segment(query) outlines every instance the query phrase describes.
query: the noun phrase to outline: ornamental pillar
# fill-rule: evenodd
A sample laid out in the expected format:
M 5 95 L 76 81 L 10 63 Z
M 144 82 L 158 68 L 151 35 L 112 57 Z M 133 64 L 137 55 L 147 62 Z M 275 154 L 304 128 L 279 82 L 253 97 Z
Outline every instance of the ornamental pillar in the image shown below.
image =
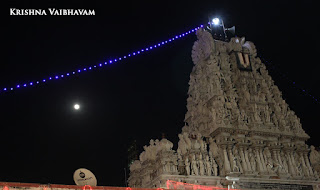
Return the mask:
M 308 154 L 308 152 L 304 152 L 303 157 L 304 155 L 305 164 L 306 162 L 307 167 L 309 170 L 310 175 L 313 176 L 314 175 L 311 165 L 309 161 Z
M 223 151 L 224 160 L 224 164 L 225 174 L 230 173 L 231 171 L 230 164 L 226 148 L 227 148 L 226 145 L 222 145 L 221 147 Z
M 239 147 L 240 151 L 240 156 L 241 158 L 244 171 L 247 172 L 248 171 L 247 162 L 244 155 L 243 148 L 242 146 Z

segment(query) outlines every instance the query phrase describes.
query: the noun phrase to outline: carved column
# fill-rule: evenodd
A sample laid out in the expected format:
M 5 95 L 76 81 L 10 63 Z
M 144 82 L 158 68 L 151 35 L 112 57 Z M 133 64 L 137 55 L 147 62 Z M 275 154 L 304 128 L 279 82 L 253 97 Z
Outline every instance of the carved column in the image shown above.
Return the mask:
M 293 156 L 293 149 L 290 149 L 288 152 L 288 156 L 290 163 L 291 161 L 292 171 L 293 171 L 295 176 L 297 176 L 299 172 L 297 168 L 297 166 L 295 160 Z
M 296 173 L 297 175 L 298 173 L 298 171 L 296 162 L 294 157 L 293 154 L 294 153 L 292 149 L 290 153 L 289 152 L 290 159 L 291 157 L 293 167 Z
M 278 159 L 280 164 L 284 167 L 284 163 L 282 162 L 281 155 L 281 151 L 279 149 L 277 153 L 278 155 Z
M 265 162 L 264 157 L 262 151 L 262 147 L 260 147 L 258 152 L 260 155 L 261 163 L 264 170 L 265 171 L 267 172 L 266 161 Z
M 232 146 L 233 145 L 228 145 L 228 150 L 229 158 L 231 169 L 232 173 L 234 168 L 233 161 Z
M 301 161 L 303 172 L 305 176 L 310 176 L 309 170 L 306 165 L 303 155 L 303 153 L 301 152 L 298 153 L 299 157 L 300 161 Z
M 293 164 L 289 154 L 291 153 L 286 152 L 285 155 L 287 157 L 288 163 L 288 168 L 289 172 L 292 176 L 296 176 L 297 175 L 296 172 L 295 167 L 294 169 Z
M 222 145 L 221 148 L 223 150 L 224 162 L 224 166 L 225 174 L 230 173 L 231 171 L 230 164 L 226 148 L 227 148 L 227 145 Z
M 271 149 L 273 158 L 274 160 L 274 162 L 279 163 L 278 157 L 277 154 L 277 149 Z
M 249 161 L 247 148 L 244 149 L 244 154 L 247 165 L 249 171 L 253 171 L 253 169 L 252 169 L 250 161 Z
M 258 147 L 254 147 L 254 150 L 256 155 L 257 161 L 256 159 L 259 170 L 260 173 L 263 174 L 265 173 L 265 170 L 263 166 L 262 165 L 261 157 L 259 151 L 260 148 Z
M 247 163 L 248 163 L 245 158 L 243 148 L 243 146 L 239 146 L 240 152 L 240 156 L 242 161 L 242 165 L 245 173 L 246 172 L 248 171 Z
M 311 166 L 309 160 L 308 156 L 308 152 L 304 152 L 303 157 L 304 155 L 304 159 L 308 169 L 309 169 L 309 172 L 311 176 L 314 176 L 314 174 Z

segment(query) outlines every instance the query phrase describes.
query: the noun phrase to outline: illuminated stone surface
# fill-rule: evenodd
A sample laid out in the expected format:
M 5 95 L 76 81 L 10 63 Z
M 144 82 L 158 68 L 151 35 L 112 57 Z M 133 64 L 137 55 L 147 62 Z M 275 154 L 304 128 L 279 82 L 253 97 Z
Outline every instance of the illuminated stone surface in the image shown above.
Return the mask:
M 211 34 L 201 29 L 197 31 L 198 40 L 194 44 L 192 51 L 192 58 L 194 66 L 190 75 L 189 88 L 187 102 L 187 112 L 185 116 L 185 123 L 179 136 L 178 149 L 172 151 L 172 143 L 166 139 L 151 141 L 149 146 L 145 146 L 140 158 L 132 164 L 130 169 L 129 186 L 146 188 L 161 187 L 166 187 L 166 179 L 194 184 L 209 185 L 216 185 L 221 183 L 225 188 L 235 180 L 227 180 L 226 176 L 240 179 L 236 182 L 237 188 L 258 189 L 296 189 L 319 189 L 320 158 L 319 154 L 313 147 L 310 154 L 310 148 L 305 142 L 309 137 L 302 128 L 300 120 L 290 108 L 283 98 L 282 94 L 268 73 L 265 66 L 257 56 L 257 51 L 254 44 L 242 38 L 233 38 L 228 42 L 214 40 Z

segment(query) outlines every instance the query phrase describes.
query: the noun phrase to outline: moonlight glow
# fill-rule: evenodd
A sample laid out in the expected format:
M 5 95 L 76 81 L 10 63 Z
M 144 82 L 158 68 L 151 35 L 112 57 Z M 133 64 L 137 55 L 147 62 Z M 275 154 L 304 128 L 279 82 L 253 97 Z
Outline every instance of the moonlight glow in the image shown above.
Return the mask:
M 80 105 L 79 104 L 75 104 L 74 107 L 75 110 L 79 110 L 80 109 Z

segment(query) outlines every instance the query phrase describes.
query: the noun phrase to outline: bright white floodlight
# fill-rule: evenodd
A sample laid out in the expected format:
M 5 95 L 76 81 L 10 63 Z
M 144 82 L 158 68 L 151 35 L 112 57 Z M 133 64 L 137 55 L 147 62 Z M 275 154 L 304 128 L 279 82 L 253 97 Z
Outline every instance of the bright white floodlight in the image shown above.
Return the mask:
M 74 107 L 75 111 L 76 110 L 80 109 L 80 105 L 79 104 L 75 104 Z
M 214 25 L 218 25 L 220 22 L 219 18 L 214 18 L 213 20 L 212 18 L 212 22 Z

